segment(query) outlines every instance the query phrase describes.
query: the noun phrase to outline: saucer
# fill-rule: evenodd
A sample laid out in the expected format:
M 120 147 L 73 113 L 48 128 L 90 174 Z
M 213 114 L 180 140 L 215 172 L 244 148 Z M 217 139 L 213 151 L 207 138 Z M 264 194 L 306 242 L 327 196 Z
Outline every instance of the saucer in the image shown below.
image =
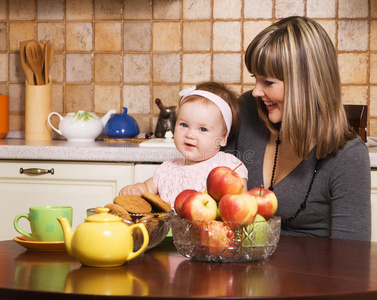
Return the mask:
M 64 241 L 50 242 L 42 242 L 31 240 L 31 239 L 24 236 L 20 236 L 13 238 L 14 241 L 28 250 L 35 251 L 66 251 Z

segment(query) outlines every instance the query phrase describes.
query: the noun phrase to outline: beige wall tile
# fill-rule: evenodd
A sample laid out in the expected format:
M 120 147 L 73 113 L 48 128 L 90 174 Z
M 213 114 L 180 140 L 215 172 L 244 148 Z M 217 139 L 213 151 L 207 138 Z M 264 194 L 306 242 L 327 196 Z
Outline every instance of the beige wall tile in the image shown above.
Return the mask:
M 25 127 L 24 124 L 24 119 L 25 121 L 24 115 L 10 115 L 9 124 L 10 129 L 12 130 L 21 131 L 21 130 L 23 131 Z
M 180 82 L 181 73 L 180 66 L 180 54 L 153 54 L 153 81 L 157 83 L 162 82 L 166 82 L 173 83 Z
M 342 84 L 367 84 L 367 55 L 362 53 L 342 53 L 338 54 L 338 58 L 340 74 Z
M 65 113 L 64 112 L 64 95 L 63 86 L 60 84 L 52 84 L 52 95 L 51 108 L 53 112 Z
M 23 113 L 25 110 L 25 85 L 23 84 L 10 84 L 9 87 L 9 108 L 10 112 Z
M 183 51 L 209 51 L 211 48 L 211 23 L 205 21 L 203 22 L 183 22 Z
M 164 106 L 178 106 L 179 98 L 179 92 L 181 91 L 181 87 L 178 85 L 154 85 L 152 89 L 152 114 L 157 117 L 160 113 L 159 109 L 155 103 L 155 99 L 158 98 L 160 99 Z
M 273 6 L 273 1 L 271 0 L 244 0 L 244 17 L 247 19 L 267 19 L 272 18 Z
M 373 18 L 377 18 L 377 0 L 370 0 L 371 6 L 371 17 Z
M 149 0 L 128 0 L 124 2 L 124 7 L 123 11 L 124 19 L 134 20 L 137 19 L 143 19 L 141 20 L 147 19 L 151 19 L 152 17 L 152 2 Z
M 199 1 L 195 0 L 183 0 L 183 18 L 186 19 L 210 19 L 211 15 L 211 0 L 203 0 Z
M 212 76 L 215 81 L 220 81 L 226 83 L 241 83 L 241 54 L 213 54 L 213 72 Z
M 338 28 L 339 26 L 338 39 L 338 49 L 346 51 L 366 51 L 368 48 L 368 22 L 366 21 L 346 20 L 348 21 L 339 21 Z
M 12 1 L 8 1 L 9 9 L 9 20 L 23 20 L 21 21 L 30 20 L 35 20 L 36 18 L 36 0 L 10 0 Z
M 180 19 L 181 17 L 181 1 L 171 0 L 154 0 L 153 3 L 153 19 Z
M 92 55 L 88 54 L 66 54 L 66 82 L 91 82 L 93 77 L 92 74 L 93 74 L 92 59 Z
M 95 51 L 116 52 L 120 52 L 122 49 L 122 23 L 96 23 L 95 26 L 95 32 L 94 36 L 95 42 Z
M 87 112 L 93 112 L 94 110 L 92 86 L 89 84 L 81 85 L 83 84 L 67 84 L 65 89 L 65 93 L 64 110 L 67 113 L 72 112 L 76 112 L 80 110 L 83 110 Z
M 95 85 L 94 90 L 94 102 L 95 112 L 102 113 L 106 113 L 110 110 L 115 110 L 119 113 L 124 111 L 121 108 L 121 89 L 119 85 Z
M 369 35 L 370 45 L 370 49 L 373 51 L 377 51 L 377 21 L 373 20 L 375 21 L 371 21 L 370 36 Z
M 121 79 L 122 70 L 121 66 L 122 62 L 122 58 L 121 54 L 95 54 L 94 59 L 94 68 L 95 76 L 94 78 L 95 82 L 105 82 L 120 83 L 122 78 Z
M 24 23 L 14 22 L 10 22 L 9 25 L 9 48 L 12 52 L 13 51 L 19 50 L 19 45 L 20 41 L 35 39 L 35 24 L 30 22 Z
M 151 58 L 149 54 L 125 54 L 123 60 L 124 70 L 124 82 L 130 83 L 134 82 L 135 83 L 149 83 L 151 79 Z
M 37 39 L 40 40 L 49 40 L 52 44 L 54 46 L 54 50 L 57 51 L 64 51 L 65 47 L 65 27 L 64 23 L 52 23 L 48 22 L 50 23 L 38 23 L 37 26 Z
M 7 24 L 5 23 L 0 23 L 0 51 L 5 51 L 7 50 L 7 46 L 8 42 L 7 41 L 8 37 L 7 32 Z
M 142 22 L 143 23 L 124 23 L 124 44 L 123 51 L 151 51 L 151 22 L 146 23 Z
M 24 83 L 26 79 L 24 72 L 21 66 L 20 54 L 16 52 L 17 53 L 10 53 L 9 56 L 9 66 L 8 66 L 6 54 L 1 54 L 0 52 L 0 70 L 8 70 L 9 67 L 9 81 L 15 83 Z M 0 72 L 0 82 L 3 81 L 7 81 L 8 79 L 8 72 Z M 1 62 L 5 61 L 6 63 L 4 64 Z
M 158 22 L 153 24 L 152 28 L 153 42 L 153 51 L 177 51 L 181 49 L 180 42 L 180 22 Z
M 335 0 L 307 0 L 307 16 L 311 18 L 335 18 L 336 16 L 337 1 Z
M 370 119 L 368 123 L 369 123 L 368 132 L 368 136 L 377 136 L 377 119 Z
M 6 53 L 0 53 L 0 70 L 2 70 L 0 73 L 0 82 L 6 82 L 8 79 L 8 57 Z M 12 59 L 11 60 L 11 64 L 13 59 L 14 62 L 14 58 Z M 12 55 L 13 58 L 15 55 Z M 21 71 L 17 72 L 20 73 L 20 72 Z M 11 73 L 13 73 L 12 71 Z M 12 77 L 12 74 L 11 75 Z
M 368 17 L 368 0 L 342 0 L 337 2 L 339 2 L 339 10 L 338 14 L 340 18 L 364 18 Z
M 146 133 L 152 131 L 151 129 L 150 122 L 150 118 L 149 116 L 141 115 L 133 115 L 133 116 L 138 124 L 139 128 L 141 133 Z M 153 131 L 154 133 L 154 130 Z
M 8 89 L 8 87 L 6 83 L 0 83 L 0 94 L 7 95 L 9 94 Z
M 58 82 L 62 83 L 64 78 L 65 62 L 65 58 L 64 54 L 59 53 L 55 53 L 54 55 L 53 62 L 50 69 L 50 75 L 53 82 Z
M 332 20 L 317 20 L 319 24 L 323 27 L 329 36 L 334 45 L 336 45 L 336 34 L 337 26 L 336 21 Z
M 377 86 L 374 86 L 374 85 L 370 87 L 370 99 L 371 101 L 369 107 L 369 111 L 370 117 L 376 118 L 377 116 Z M 374 121 L 375 127 L 374 132 L 375 132 L 377 136 L 377 120 Z
M 241 51 L 242 45 L 241 47 L 241 43 L 242 29 L 241 22 L 237 21 L 226 21 L 228 22 L 220 21 L 215 21 L 213 24 L 213 51 Z
M 191 83 L 196 84 L 201 81 L 209 81 L 211 77 L 211 53 L 206 53 L 204 54 L 183 54 L 182 71 L 182 80 L 184 84 Z
M 118 20 L 122 19 L 122 0 L 94 0 L 94 13 L 95 19 L 102 20 Z
M 295 15 L 302 16 L 304 15 L 305 9 L 305 4 L 304 0 L 275 0 L 275 17 L 278 18 L 282 18 Z
M 7 18 L 7 0 L 0 0 L 0 21 L 5 21 Z
M 342 89 L 342 98 L 343 104 L 355 104 L 366 105 L 368 102 L 368 87 L 365 85 L 361 86 L 343 86 Z
M 146 85 L 125 85 L 123 89 L 123 102 L 122 106 L 127 108 L 129 114 L 150 114 L 150 108 L 151 90 L 150 86 Z
M 245 21 L 243 25 L 243 39 L 244 41 L 243 50 L 246 50 L 251 41 L 254 39 L 257 34 L 267 27 L 271 25 L 272 21 Z
M 64 18 L 65 9 L 64 0 L 38 0 L 37 4 L 37 19 L 40 20 L 63 20 Z
M 213 18 L 216 19 L 237 19 L 241 18 L 242 5 L 242 1 L 240 0 L 214 0 L 213 5 Z
M 67 23 L 66 26 L 67 35 L 66 36 L 66 51 L 93 51 L 93 23 L 71 23 Z
M 377 55 L 376 53 L 372 53 L 370 56 L 370 83 L 375 84 L 377 84 Z
M 91 20 L 93 17 L 93 5 L 92 0 L 79 0 L 81 1 L 73 0 L 66 0 L 66 19 L 69 20 Z

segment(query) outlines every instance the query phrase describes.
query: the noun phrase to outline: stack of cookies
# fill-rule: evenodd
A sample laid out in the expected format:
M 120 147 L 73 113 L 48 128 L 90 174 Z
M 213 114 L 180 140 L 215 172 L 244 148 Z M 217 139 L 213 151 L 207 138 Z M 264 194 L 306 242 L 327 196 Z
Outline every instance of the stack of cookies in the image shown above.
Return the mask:
M 109 208 L 109 213 L 119 216 L 128 224 L 137 223 L 142 223 L 145 225 L 149 235 L 150 241 L 147 250 L 159 244 L 165 237 L 170 228 L 170 220 L 173 213 L 170 203 L 166 202 L 157 195 L 150 193 L 144 193 L 141 197 L 132 195 L 124 195 L 115 197 L 112 203 L 105 205 L 106 208 Z M 137 228 L 134 232 L 134 251 L 139 249 L 143 241 L 142 232 Z

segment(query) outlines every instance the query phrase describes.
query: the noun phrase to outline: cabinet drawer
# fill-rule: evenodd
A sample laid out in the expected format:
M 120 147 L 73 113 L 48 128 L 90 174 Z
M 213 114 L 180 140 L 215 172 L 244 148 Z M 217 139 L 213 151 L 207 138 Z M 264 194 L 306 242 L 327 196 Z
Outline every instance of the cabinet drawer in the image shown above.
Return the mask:
M 21 212 L 28 212 L 28 208 L 32 206 L 43 205 L 69 205 L 73 207 L 73 228 L 82 223 L 86 217 L 86 209 L 98 206 L 103 206 L 112 201 L 122 187 L 133 182 L 133 176 L 134 168 L 133 164 L 118 163 L 89 163 L 34 161 L 0 161 L 0 200 L 3 208 L 0 219 L 0 240 L 11 239 L 18 234 L 13 227 L 13 220 L 16 215 Z M 28 221 L 23 218 L 20 221 L 20 227 L 26 231 L 30 232 Z M 38 175 L 28 173 L 29 169 L 47 170 L 46 172 Z M 23 173 L 19 172 L 22 167 Z

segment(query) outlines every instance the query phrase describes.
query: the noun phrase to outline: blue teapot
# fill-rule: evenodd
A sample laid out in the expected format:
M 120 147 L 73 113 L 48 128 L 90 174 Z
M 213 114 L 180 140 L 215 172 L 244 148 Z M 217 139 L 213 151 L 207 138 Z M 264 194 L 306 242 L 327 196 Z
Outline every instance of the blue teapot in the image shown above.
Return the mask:
M 115 114 L 109 119 L 105 126 L 104 130 L 104 134 L 111 138 L 132 138 L 136 136 L 140 133 L 140 129 L 135 119 L 131 116 L 127 114 L 127 108 L 123 106 L 123 113 Z

